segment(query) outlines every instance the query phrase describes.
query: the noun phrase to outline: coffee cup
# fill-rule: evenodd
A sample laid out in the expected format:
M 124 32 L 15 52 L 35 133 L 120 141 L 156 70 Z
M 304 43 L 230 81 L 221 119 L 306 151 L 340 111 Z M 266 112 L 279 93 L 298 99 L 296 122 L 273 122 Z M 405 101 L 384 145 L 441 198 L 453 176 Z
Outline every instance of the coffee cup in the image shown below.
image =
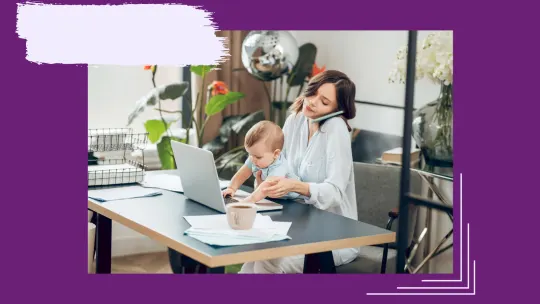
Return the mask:
M 227 220 L 230 227 L 235 230 L 247 230 L 252 228 L 256 217 L 257 213 L 256 205 L 252 203 L 232 203 L 226 205 Z

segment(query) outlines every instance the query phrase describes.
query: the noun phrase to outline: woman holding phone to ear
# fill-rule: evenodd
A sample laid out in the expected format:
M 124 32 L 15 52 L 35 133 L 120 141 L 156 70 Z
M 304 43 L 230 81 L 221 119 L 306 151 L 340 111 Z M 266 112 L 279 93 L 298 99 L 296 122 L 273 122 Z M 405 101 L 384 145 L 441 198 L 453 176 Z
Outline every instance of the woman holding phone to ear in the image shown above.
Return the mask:
M 354 84 L 343 72 L 328 70 L 313 77 L 305 91 L 294 103 L 291 108 L 293 113 L 288 117 L 283 128 L 285 143 L 283 150 L 290 170 L 300 177 L 302 181 L 284 178 L 268 179 L 263 182 L 257 177 L 257 183 L 267 197 L 278 198 L 289 192 L 299 193 L 306 204 L 311 204 L 318 208 L 357 220 L 357 209 L 350 134 L 351 128 L 347 121 L 356 116 L 355 97 L 356 89 Z M 304 255 L 263 261 L 250 262 L 243 265 L 240 273 L 303 273 Z M 353 261 L 358 256 L 358 247 L 333 251 L 335 265 L 339 266 Z

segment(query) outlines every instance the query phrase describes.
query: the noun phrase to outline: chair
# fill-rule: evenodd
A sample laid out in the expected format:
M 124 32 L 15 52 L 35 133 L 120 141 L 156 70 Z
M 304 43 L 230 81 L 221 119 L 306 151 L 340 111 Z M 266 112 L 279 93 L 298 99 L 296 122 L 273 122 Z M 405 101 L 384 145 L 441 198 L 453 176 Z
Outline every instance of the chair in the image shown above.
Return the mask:
M 352 141 L 351 145 L 353 158 L 353 162 L 371 163 L 375 163 L 376 161 L 385 151 L 402 146 L 403 141 L 401 136 L 399 136 L 372 131 L 355 129 L 352 135 Z
M 384 165 L 355 162 L 354 165 L 356 200 L 358 212 L 358 220 L 364 222 L 393 231 L 397 231 L 399 216 L 398 212 L 399 202 L 399 194 L 401 167 Z M 381 245 L 361 247 L 359 255 L 354 261 L 336 268 L 337 273 L 396 273 L 397 243 Z M 411 171 L 410 180 L 410 192 L 421 195 L 422 178 L 417 172 Z M 410 216 L 409 225 L 409 240 L 412 240 L 416 219 L 416 207 L 410 204 L 409 211 Z

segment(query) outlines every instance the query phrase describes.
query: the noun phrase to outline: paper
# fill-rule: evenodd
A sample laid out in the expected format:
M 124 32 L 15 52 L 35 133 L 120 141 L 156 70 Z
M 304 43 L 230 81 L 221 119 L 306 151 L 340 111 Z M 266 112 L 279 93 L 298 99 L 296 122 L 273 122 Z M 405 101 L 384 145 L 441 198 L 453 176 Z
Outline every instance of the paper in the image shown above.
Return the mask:
M 270 238 L 265 239 L 259 238 L 244 238 L 237 236 L 233 237 L 229 237 L 220 235 L 210 234 L 198 234 L 195 232 L 191 231 L 190 232 L 191 228 L 186 231 L 186 234 L 193 238 L 198 240 L 209 245 L 226 247 L 224 246 L 233 246 L 254 244 L 278 241 L 289 239 L 291 238 L 286 235 L 275 235 Z
M 156 175 L 150 174 L 146 174 L 144 181 L 140 182 L 141 186 L 149 188 L 155 188 L 167 190 L 175 192 L 184 192 L 180 177 L 178 175 L 170 174 L 160 174 Z M 228 187 L 231 181 L 226 180 L 219 182 L 220 186 L 220 189 L 224 189 Z
M 88 197 L 97 201 L 103 202 L 133 198 L 158 196 L 162 194 L 161 192 L 157 192 L 152 189 L 147 189 L 140 187 L 131 187 L 127 188 L 122 187 L 118 188 L 97 189 L 88 191 Z
M 186 216 L 184 217 L 192 227 L 186 230 L 184 233 L 209 245 L 222 246 L 242 245 L 260 243 L 290 239 L 287 234 L 292 222 L 273 222 L 270 217 L 257 214 L 254 224 L 252 229 L 246 230 L 235 230 L 230 227 L 227 222 L 226 214 L 218 214 L 220 215 L 198 216 Z
M 233 230 L 228 224 L 226 214 L 215 214 L 217 215 L 195 216 L 184 216 L 184 218 L 193 228 L 204 229 L 214 229 Z M 254 223 L 253 228 L 269 228 L 273 227 L 273 222 L 269 216 L 265 216 L 258 213 Z
M 182 184 L 179 176 L 170 174 L 158 174 L 160 175 L 146 174 L 144 181 L 140 182 L 141 186 L 149 188 L 157 188 L 177 192 L 183 192 Z

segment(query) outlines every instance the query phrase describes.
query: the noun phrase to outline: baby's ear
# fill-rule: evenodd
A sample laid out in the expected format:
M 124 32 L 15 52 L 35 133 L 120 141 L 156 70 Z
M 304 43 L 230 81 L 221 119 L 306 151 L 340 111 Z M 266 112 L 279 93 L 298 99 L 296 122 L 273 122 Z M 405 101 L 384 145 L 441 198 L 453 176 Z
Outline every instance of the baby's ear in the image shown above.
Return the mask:
M 278 157 L 277 156 L 281 153 L 281 150 L 280 149 L 276 149 L 274 152 L 274 156 Z

